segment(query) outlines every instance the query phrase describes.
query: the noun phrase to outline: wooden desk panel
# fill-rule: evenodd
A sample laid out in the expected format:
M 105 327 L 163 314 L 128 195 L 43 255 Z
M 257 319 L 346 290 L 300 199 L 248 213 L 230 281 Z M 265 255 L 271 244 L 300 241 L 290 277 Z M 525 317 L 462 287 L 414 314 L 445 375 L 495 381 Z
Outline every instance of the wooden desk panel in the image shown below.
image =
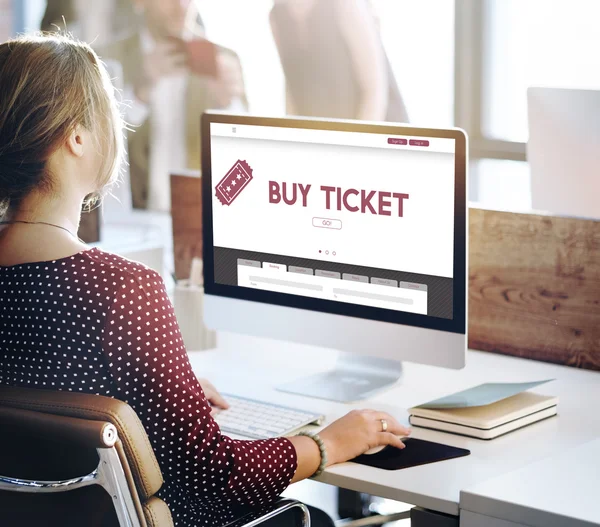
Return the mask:
M 171 174 L 171 192 L 173 243 L 175 270 L 176 280 L 189 279 L 191 262 L 194 257 L 202 258 L 202 202 L 201 181 L 199 172 L 189 172 L 179 175 Z
M 89 212 L 85 210 L 82 214 L 78 232 L 78 237 L 86 243 L 95 243 L 100 241 L 101 234 L 100 231 L 101 209 L 98 207 Z
M 600 221 L 470 209 L 469 228 L 469 344 L 470 348 L 579 367 L 600 370 Z

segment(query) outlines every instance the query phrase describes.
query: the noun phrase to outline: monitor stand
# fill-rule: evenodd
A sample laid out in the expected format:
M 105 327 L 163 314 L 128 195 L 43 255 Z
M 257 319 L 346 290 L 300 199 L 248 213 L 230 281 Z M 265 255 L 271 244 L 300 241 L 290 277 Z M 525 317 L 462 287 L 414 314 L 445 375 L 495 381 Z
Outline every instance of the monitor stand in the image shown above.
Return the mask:
M 377 392 L 390 387 L 399 380 L 402 374 L 402 363 L 394 360 L 366 356 L 348 353 L 340 353 L 335 368 L 329 371 L 296 380 L 277 387 L 281 391 L 344 403 L 360 401 L 367 398 Z

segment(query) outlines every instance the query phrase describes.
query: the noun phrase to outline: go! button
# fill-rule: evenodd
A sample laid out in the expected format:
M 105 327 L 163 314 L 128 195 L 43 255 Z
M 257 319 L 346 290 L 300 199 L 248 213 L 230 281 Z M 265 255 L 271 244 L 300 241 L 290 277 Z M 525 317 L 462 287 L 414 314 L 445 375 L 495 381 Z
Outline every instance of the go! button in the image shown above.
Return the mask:
M 323 228 L 339 230 L 342 229 L 342 224 L 341 220 L 326 218 L 317 217 L 313 217 L 312 222 L 312 226 L 319 228 Z

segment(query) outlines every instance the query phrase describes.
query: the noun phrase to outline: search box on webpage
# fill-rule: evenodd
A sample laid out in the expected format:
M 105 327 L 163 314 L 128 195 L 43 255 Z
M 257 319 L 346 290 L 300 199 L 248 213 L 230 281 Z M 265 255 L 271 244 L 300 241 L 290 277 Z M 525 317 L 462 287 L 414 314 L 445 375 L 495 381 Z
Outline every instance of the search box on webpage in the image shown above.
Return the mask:
M 333 293 L 338 295 L 349 296 L 368 299 L 388 302 L 399 303 L 409 305 L 413 305 L 414 301 L 411 299 L 406 298 L 374 293 L 368 293 L 368 292 L 352 290 L 348 289 L 334 288 Z
M 253 276 L 249 276 L 249 280 L 252 282 L 261 283 L 272 285 L 283 286 L 304 289 L 315 291 L 323 291 L 323 286 L 314 284 L 310 284 L 301 282 L 279 279 L 267 277 Z

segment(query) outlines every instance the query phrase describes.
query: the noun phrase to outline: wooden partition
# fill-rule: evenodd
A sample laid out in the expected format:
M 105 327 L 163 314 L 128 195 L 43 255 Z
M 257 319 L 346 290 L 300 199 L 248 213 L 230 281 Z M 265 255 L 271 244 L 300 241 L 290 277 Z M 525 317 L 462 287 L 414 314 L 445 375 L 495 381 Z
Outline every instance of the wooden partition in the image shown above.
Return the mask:
M 600 221 L 483 210 L 471 208 L 469 218 L 469 300 L 468 327 L 470 348 L 579 367 L 600 370 Z M 171 179 L 176 278 L 188 278 L 192 256 L 202 257 L 201 183 L 197 174 L 193 177 L 174 174 Z
M 200 172 L 189 171 L 185 173 L 170 175 L 171 193 L 173 240 L 175 275 L 177 280 L 189 278 L 191 262 L 194 257 L 202 258 L 202 200 Z
M 100 241 L 101 237 L 100 229 L 101 217 L 101 208 L 98 207 L 89 212 L 85 211 L 82 213 L 78 233 L 79 238 L 86 243 L 95 243 Z
M 600 221 L 483 210 L 471 208 L 469 222 L 469 302 L 468 327 L 470 348 L 501 353 L 584 368 L 600 370 Z

